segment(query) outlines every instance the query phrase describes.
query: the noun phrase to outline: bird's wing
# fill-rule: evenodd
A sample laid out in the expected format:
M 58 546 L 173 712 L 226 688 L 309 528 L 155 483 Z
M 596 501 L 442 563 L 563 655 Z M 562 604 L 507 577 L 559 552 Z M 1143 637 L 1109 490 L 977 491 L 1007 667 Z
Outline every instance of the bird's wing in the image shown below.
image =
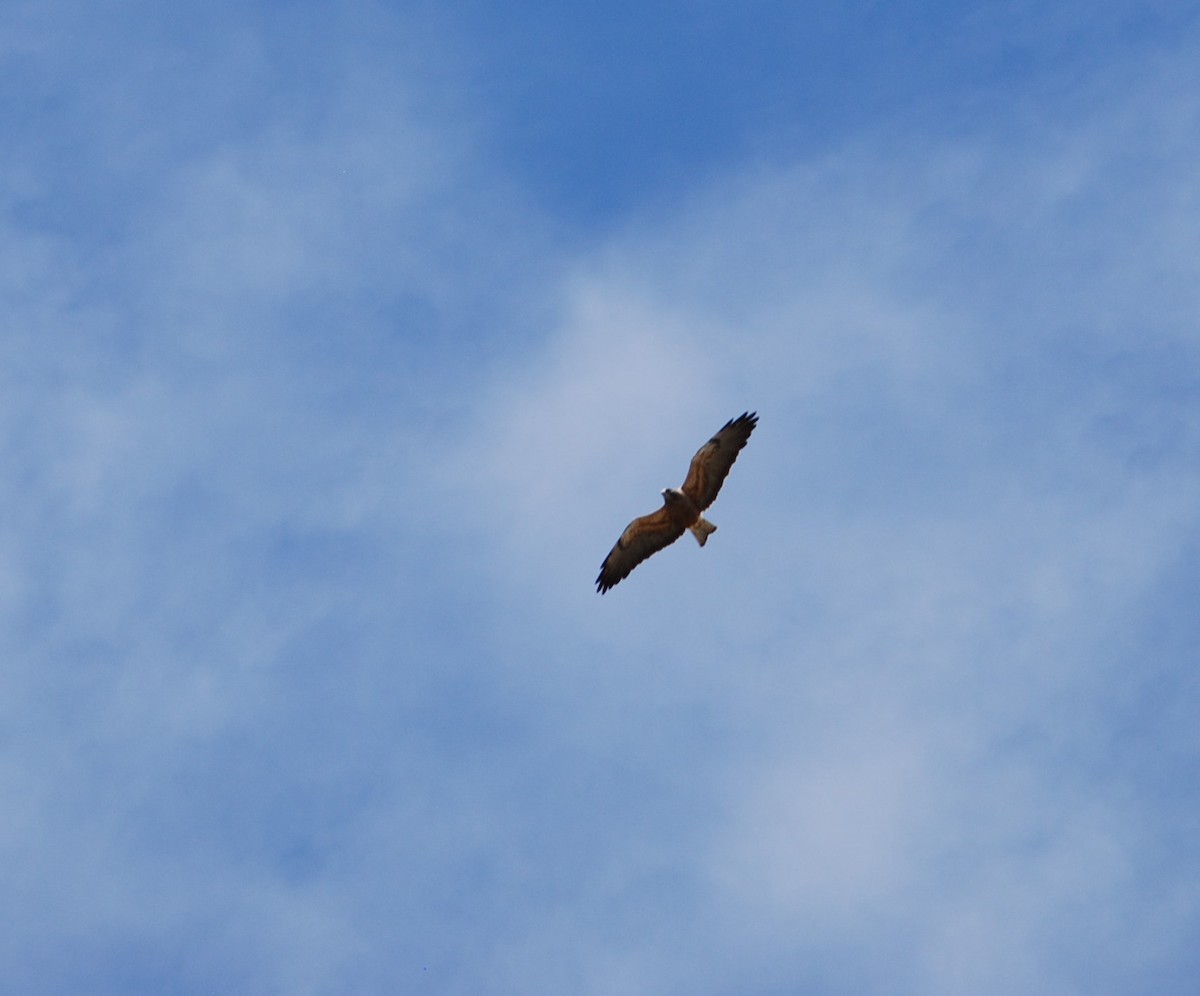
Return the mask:
M 668 508 L 664 507 L 655 512 L 635 519 L 627 527 L 604 561 L 596 581 L 598 592 L 602 594 L 622 580 L 641 562 L 678 539 L 685 532 L 685 527 L 672 519 Z
M 744 413 L 738 417 L 727 422 L 693 457 L 682 490 L 700 510 L 706 509 L 715 499 L 739 452 L 746 444 L 759 419 L 756 413 Z

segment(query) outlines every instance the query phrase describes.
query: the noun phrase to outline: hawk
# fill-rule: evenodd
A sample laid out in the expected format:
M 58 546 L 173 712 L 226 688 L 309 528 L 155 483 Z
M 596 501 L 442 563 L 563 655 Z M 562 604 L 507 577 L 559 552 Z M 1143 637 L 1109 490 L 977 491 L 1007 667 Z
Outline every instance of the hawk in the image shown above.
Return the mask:
M 745 446 L 758 420 L 757 413 L 749 412 L 728 421 L 693 457 L 685 481 L 680 489 L 668 488 L 661 491 L 665 504 L 657 511 L 635 519 L 626 528 L 604 561 L 596 581 L 597 591 L 602 594 L 620 582 L 641 562 L 672 543 L 689 529 L 702 547 L 717 527 L 702 517 L 701 513 L 713 503 L 740 450 Z

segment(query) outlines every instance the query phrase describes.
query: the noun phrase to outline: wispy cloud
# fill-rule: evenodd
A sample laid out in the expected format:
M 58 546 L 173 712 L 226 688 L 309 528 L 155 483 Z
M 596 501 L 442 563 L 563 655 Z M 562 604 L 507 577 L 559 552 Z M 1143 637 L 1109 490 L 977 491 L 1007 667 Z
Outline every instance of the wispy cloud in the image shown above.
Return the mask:
M 727 917 L 728 941 L 705 962 L 722 990 L 722 968 L 771 962 L 759 980 L 765 992 L 804 979 L 822 992 L 891 986 L 903 992 L 1121 990 L 1147 973 L 1178 989 L 1190 958 L 1176 941 L 1151 942 L 1144 926 L 1189 916 L 1163 878 L 1161 861 L 1185 858 L 1151 803 L 1129 807 L 1129 791 L 1155 768 L 1156 717 L 1116 706 L 1112 688 L 1137 688 L 1150 654 L 1154 678 L 1194 698 L 1187 661 L 1132 637 L 1196 535 L 1196 378 L 1196 230 L 1177 213 L 1195 185 L 1196 106 L 1179 63 L 1167 63 L 1118 100 L 1081 109 L 1082 91 L 1031 121 L 1018 114 L 997 134 L 915 140 L 872 135 L 817 163 L 737 173 L 698 192 L 687 212 L 650 232 L 635 227 L 583 266 L 563 323 L 560 358 L 521 377 L 481 438 L 499 471 L 492 478 L 518 511 L 482 545 L 519 589 L 510 602 L 549 599 L 572 619 L 552 626 L 556 642 L 584 628 L 636 696 L 621 697 L 631 741 L 683 703 L 716 735 L 688 765 L 713 805 L 690 869 Z M 626 518 L 647 510 L 711 427 L 746 406 L 765 412 L 762 425 L 713 514 L 730 520 L 713 550 L 672 549 L 649 562 L 597 610 L 582 584 L 580 531 L 610 518 L 610 535 L 589 538 L 597 564 Z M 594 701 L 569 697 L 571 722 L 579 723 Z M 534 653 L 542 638 L 519 632 L 513 646 Z M 535 626 L 540 605 L 512 627 Z M 511 565 L 526 550 L 536 570 Z
M 4 977 L 25 991 L 840 992 L 1186 991 L 1194 976 L 1200 868 L 1192 857 L 1197 545 L 1197 122 L 1194 33 L 1116 53 L 1043 92 L 995 81 L 977 122 L 922 113 L 867 125 L 813 153 L 707 160 L 697 179 L 582 234 L 532 206 L 551 202 L 489 157 L 485 104 L 470 74 L 436 69 L 435 49 L 471 65 L 445 25 L 358 5 L 340 20 L 318 11 L 330 45 L 292 44 L 251 15 L 229 26 L 156 20 L 124 66 L 93 19 L 66 33 L 27 9 L 7 47 L 41 107 L 8 157 L 0 245 L 4 524 L 0 526 L 0 767 Z M 601 600 L 591 579 L 626 520 L 651 510 L 708 434 L 746 408 L 763 419 L 711 514 L 721 530 L 702 552 L 685 537 Z M 181 115 L 198 82 L 197 118 Z

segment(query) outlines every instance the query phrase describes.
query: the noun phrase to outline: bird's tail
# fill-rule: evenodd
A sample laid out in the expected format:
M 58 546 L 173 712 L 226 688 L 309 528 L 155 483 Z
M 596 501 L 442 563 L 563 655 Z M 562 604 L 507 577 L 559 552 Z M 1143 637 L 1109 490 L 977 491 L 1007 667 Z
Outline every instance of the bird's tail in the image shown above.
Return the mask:
M 689 527 L 700 546 L 704 546 L 709 535 L 717 530 L 716 526 L 702 517 Z

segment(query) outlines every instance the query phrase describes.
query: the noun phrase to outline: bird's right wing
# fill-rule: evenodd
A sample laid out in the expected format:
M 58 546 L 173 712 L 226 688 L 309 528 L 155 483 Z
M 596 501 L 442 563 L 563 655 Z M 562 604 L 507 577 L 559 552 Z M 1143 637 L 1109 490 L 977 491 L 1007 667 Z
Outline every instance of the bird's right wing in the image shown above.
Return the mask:
M 665 506 L 656 512 L 638 518 L 629 524 L 604 561 L 596 581 L 598 592 L 602 594 L 622 580 L 640 563 L 655 553 L 669 545 L 683 535 L 686 528 L 673 520 Z

